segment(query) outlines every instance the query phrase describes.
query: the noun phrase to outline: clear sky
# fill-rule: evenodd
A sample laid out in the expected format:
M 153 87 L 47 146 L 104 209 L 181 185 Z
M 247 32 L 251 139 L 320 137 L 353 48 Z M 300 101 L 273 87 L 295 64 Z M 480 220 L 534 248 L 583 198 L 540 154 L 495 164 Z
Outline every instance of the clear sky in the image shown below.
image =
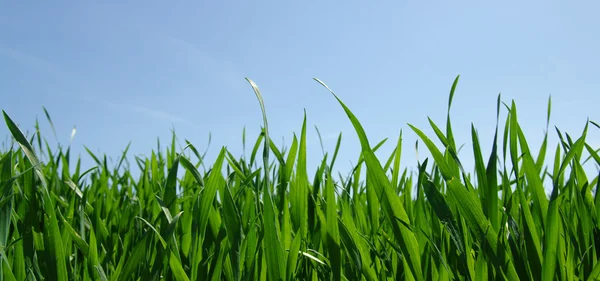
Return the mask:
M 280 144 L 283 137 L 289 146 L 293 133 L 300 133 L 304 109 L 307 113 L 309 165 L 313 171 L 322 155 L 314 125 L 319 127 L 327 150 L 332 153 L 338 132 L 345 134 L 337 167 L 345 172 L 356 161 L 359 151 L 356 135 L 342 109 L 331 95 L 311 78 L 316 77 L 327 83 L 354 112 L 363 124 L 373 145 L 383 138 L 390 137 L 381 155 L 391 152 L 400 130 L 404 131 L 403 166 L 415 167 L 414 134 L 406 124 L 412 123 L 434 138 L 427 122 L 428 115 L 443 129 L 449 89 L 457 74 L 461 76 L 451 112 L 458 144 L 466 144 L 460 155 L 471 160 L 470 122 L 474 122 L 486 151 L 490 150 L 495 122 L 496 97 L 500 92 L 505 102 L 516 101 L 522 126 L 536 153 L 544 132 L 547 100 L 552 94 L 553 108 L 551 125 L 578 136 L 587 118 L 600 122 L 600 45 L 599 1 L 471 1 L 420 2 L 413 1 L 173 1 L 0 1 L 0 106 L 25 130 L 32 131 L 36 116 L 42 124 L 43 134 L 52 142 L 54 138 L 45 120 L 42 105 L 48 109 L 56 126 L 59 141 L 67 145 L 74 124 L 78 130 L 72 145 L 75 154 L 81 154 L 87 167 L 92 164 L 82 145 L 115 158 L 131 140 L 130 155 L 150 153 L 158 136 L 166 145 L 174 126 L 181 143 L 188 138 L 200 151 L 206 148 L 209 131 L 213 135 L 208 157 L 212 160 L 222 145 L 238 156 L 242 150 L 242 128 L 247 127 L 249 147 L 253 143 L 262 123 L 259 105 L 245 77 L 251 78 L 259 85 L 265 100 L 272 138 Z M 599 129 L 591 128 L 588 142 L 600 148 Z M 3 140 L 7 139 L 8 131 L 3 124 L 0 131 Z M 552 129 L 552 143 L 556 143 L 556 135 Z

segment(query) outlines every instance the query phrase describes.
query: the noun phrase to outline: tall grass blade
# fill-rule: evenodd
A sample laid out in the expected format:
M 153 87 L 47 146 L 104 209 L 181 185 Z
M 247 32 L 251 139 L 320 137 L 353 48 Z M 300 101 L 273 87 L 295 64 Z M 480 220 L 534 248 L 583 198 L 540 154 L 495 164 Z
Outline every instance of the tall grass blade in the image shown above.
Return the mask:
M 49 269 L 51 275 L 55 277 L 59 281 L 66 281 L 68 277 L 66 262 L 66 258 L 55 212 L 53 201 L 48 190 L 46 179 L 38 159 L 33 149 L 21 131 L 8 115 L 3 111 L 4 118 L 11 133 L 27 157 L 31 164 L 35 167 L 35 171 L 41 183 L 41 189 L 43 197 L 44 211 L 44 226 L 47 228 L 44 232 L 44 240 L 46 255 L 50 264 Z
M 363 128 L 355 116 L 345 104 L 322 82 L 315 78 L 315 80 L 329 90 L 343 108 L 354 127 L 360 140 L 363 154 L 367 168 L 367 173 L 371 174 L 373 182 L 373 188 L 376 188 L 377 194 L 381 194 L 382 205 L 392 225 L 394 233 L 401 247 L 409 265 L 411 271 L 416 280 L 423 280 L 421 264 L 416 237 L 412 231 L 405 226 L 405 223 L 410 225 L 410 220 L 400 200 L 392 189 L 391 184 L 370 146 Z
M 261 109 L 263 118 L 265 135 L 263 152 L 264 180 L 263 190 L 264 210 L 263 216 L 265 241 L 270 241 L 270 243 L 264 245 L 268 267 L 267 273 L 270 280 L 283 280 L 286 278 L 285 265 L 278 229 L 277 230 L 278 223 L 269 189 L 269 153 L 270 149 L 269 140 L 267 116 L 263 100 L 258 87 L 253 81 L 248 78 L 246 78 L 253 89 L 259 102 Z

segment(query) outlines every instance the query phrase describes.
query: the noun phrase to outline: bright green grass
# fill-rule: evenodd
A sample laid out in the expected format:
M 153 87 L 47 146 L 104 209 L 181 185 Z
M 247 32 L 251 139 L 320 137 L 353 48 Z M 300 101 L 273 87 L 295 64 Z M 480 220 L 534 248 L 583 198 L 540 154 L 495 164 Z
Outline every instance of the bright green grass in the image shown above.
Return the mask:
M 306 118 L 299 136 L 286 149 L 276 147 L 268 136 L 267 117 L 258 86 L 248 79 L 260 103 L 264 119 L 263 131 L 257 139 L 249 158 L 236 158 L 223 148 L 214 164 L 202 163 L 202 154 L 189 142 L 183 151 L 176 151 L 175 136 L 166 153 L 154 150 L 149 158 L 134 158 L 142 173 L 135 179 L 123 163 L 127 149 L 114 168 L 108 165 L 106 158 L 90 154 L 98 166 L 82 171 L 79 159 L 71 160 L 69 148 L 52 151 L 39 132 L 26 137 L 5 112 L 4 119 L 16 143 L 10 150 L 0 152 L 0 280 L 397 280 L 597 280 L 600 276 L 600 237 L 598 175 L 586 175 L 582 165 L 587 161 L 600 162 L 598 151 L 586 144 L 587 125 L 580 137 L 572 137 L 557 130 L 560 142 L 547 158 L 547 135 L 538 154 L 531 152 L 520 126 L 515 104 L 503 104 L 498 96 L 497 110 L 508 110 L 508 120 L 497 125 L 491 155 L 482 155 L 477 133 L 472 127 L 472 136 L 475 171 L 472 175 L 464 170 L 458 157 L 449 115 L 445 130 L 429 120 L 440 147 L 421 130 L 410 126 L 433 157 L 418 164 L 418 174 L 400 170 L 402 132 L 392 154 L 386 159 L 376 159 L 375 152 L 382 143 L 372 146 L 358 120 L 338 98 L 361 143 L 360 159 L 349 177 L 334 179 L 332 175 L 341 137 L 333 154 L 327 154 L 315 174 L 308 175 L 306 160 Z M 451 90 L 448 106 L 449 112 L 458 77 Z M 210 168 L 207 172 L 199 171 L 200 164 Z M 553 192 L 548 199 L 545 188 Z M 593 130 L 600 127 L 591 121 Z

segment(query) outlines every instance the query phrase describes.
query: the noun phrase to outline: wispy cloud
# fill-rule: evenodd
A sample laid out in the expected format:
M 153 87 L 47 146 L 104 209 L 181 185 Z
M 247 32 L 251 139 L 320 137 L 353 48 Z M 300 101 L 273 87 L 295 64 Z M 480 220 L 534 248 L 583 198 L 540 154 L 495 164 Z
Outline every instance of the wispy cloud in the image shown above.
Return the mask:
M 158 110 L 154 110 L 146 107 L 135 105 L 130 106 L 130 108 L 137 112 L 145 114 L 149 116 L 151 116 L 157 119 L 168 120 L 168 121 L 177 122 L 188 125 L 188 126 L 193 127 L 197 127 L 196 125 L 187 119 L 179 116 L 174 115 L 164 111 Z
M 129 112 L 139 113 L 152 118 L 160 120 L 183 124 L 195 128 L 200 127 L 189 120 L 185 118 L 180 116 L 174 115 L 165 111 L 154 109 L 149 108 L 144 106 L 136 105 L 124 105 L 118 104 L 111 102 L 105 102 L 106 105 L 111 108 Z
M 239 73 L 233 65 L 225 60 L 219 58 L 203 50 L 190 42 L 183 39 L 163 32 L 159 32 L 155 30 L 150 31 L 150 29 L 146 32 L 155 37 L 158 43 L 166 44 L 166 47 L 172 55 L 182 56 L 188 62 L 200 68 L 210 69 L 210 73 L 224 85 L 237 92 L 244 92 L 251 91 L 245 80 L 245 75 Z M 254 95 L 246 95 L 251 97 Z
M 40 57 L 1 45 L 0 46 L 0 55 L 8 58 L 41 73 L 49 76 L 73 92 L 77 92 L 79 94 L 65 94 L 64 91 L 55 92 L 54 95 L 91 103 L 100 104 L 112 109 L 117 109 L 122 111 L 139 113 L 155 119 L 160 120 L 183 124 L 192 127 L 197 127 L 193 122 L 183 117 L 174 115 L 166 111 L 154 109 L 139 105 L 125 104 L 119 104 L 103 99 L 99 95 L 88 94 L 91 92 L 97 92 L 99 89 L 93 89 L 88 85 L 94 85 L 84 77 L 70 72 L 52 62 Z
M 62 80 L 69 80 L 71 75 L 61 70 L 57 65 L 42 58 L 14 49 L 1 45 L 0 46 L 0 55 L 6 57 L 15 61 L 21 64 L 29 67 L 37 71 L 45 73 Z

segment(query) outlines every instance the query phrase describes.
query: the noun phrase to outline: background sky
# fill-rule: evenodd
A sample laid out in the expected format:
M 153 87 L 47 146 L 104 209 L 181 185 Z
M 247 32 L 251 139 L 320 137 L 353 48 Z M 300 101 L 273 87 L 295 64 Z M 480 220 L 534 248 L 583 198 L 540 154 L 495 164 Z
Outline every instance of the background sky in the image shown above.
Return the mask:
M 0 1 L 0 106 L 26 131 L 33 132 L 36 117 L 42 126 L 42 132 L 54 146 L 53 134 L 45 119 L 42 106 L 47 108 L 55 124 L 59 142 L 68 146 L 73 125 L 78 129 L 71 148 L 76 155 L 81 154 L 85 166 L 89 168 L 93 163 L 82 147 L 116 158 L 131 140 L 130 155 L 150 155 L 158 137 L 166 145 L 174 127 L 181 144 L 186 138 L 202 151 L 207 147 L 209 131 L 213 136 L 207 159 L 213 160 L 222 145 L 237 155 L 242 153 L 242 129 L 247 128 L 247 146 L 251 147 L 262 125 L 260 107 L 245 76 L 258 83 L 264 98 L 272 137 L 278 144 L 291 144 L 293 133 L 299 134 L 305 109 L 308 123 L 308 158 L 310 169 L 314 170 L 323 155 L 314 126 L 320 129 L 326 151 L 333 152 L 338 133 L 344 133 L 337 168 L 346 173 L 359 156 L 358 138 L 344 112 L 327 90 L 311 79 L 316 77 L 327 83 L 354 112 L 362 123 L 373 145 L 385 138 L 391 138 L 381 151 L 383 162 L 392 150 L 402 128 L 404 136 L 403 167 L 415 167 L 417 158 L 414 148 L 416 136 L 406 124 L 413 124 L 435 139 L 427 121 L 428 115 L 443 129 L 450 88 L 455 77 L 461 75 L 451 113 L 458 145 L 466 145 L 460 153 L 467 163 L 472 158 L 470 128 L 472 122 L 478 130 L 487 159 L 494 133 L 496 98 L 500 92 L 505 103 L 516 100 L 521 124 L 536 154 L 545 129 L 547 99 L 552 95 L 551 144 L 557 144 L 553 126 L 578 137 L 588 117 L 600 123 L 600 45 L 599 1 L 504 1 L 497 3 L 486 1 L 419 2 L 415 1 L 237 1 Z M 600 147 L 599 129 L 592 127 L 587 141 L 595 147 Z M 5 143 L 9 140 L 7 126 L 1 125 L 0 134 Z M 425 147 L 421 145 L 419 158 L 423 161 Z

